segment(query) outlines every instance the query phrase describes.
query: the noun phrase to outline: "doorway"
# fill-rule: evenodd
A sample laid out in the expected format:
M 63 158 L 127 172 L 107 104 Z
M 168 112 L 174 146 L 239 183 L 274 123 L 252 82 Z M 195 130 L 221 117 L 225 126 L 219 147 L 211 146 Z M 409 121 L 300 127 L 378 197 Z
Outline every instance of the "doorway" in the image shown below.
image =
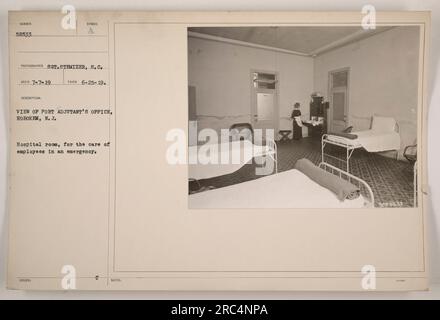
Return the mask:
M 330 112 L 329 123 L 331 131 L 336 132 L 341 132 L 348 127 L 349 113 L 348 97 L 349 91 L 349 68 L 346 68 L 338 70 L 329 72 L 329 92 Z
M 278 121 L 279 117 L 278 104 L 278 84 L 277 73 L 273 72 L 269 72 L 251 71 L 251 123 L 254 129 L 263 129 L 263 137 L 264 137 L 268 129 L 272 129 L 274 133 L 273 138 L 276 138 L 276 134 L 278 131 Z

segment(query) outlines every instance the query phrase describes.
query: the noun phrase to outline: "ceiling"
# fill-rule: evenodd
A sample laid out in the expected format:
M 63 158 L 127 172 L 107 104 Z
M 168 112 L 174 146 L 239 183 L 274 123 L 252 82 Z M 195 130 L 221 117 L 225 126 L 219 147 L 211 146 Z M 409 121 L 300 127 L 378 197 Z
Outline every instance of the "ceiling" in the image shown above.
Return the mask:
M 213 40 L 229 39 L 242 42 L 286 50 L 305 55 L 317 55 L 349 43 L 363 39 L 377 33 L 390 29 L 390 27 L 378 27 L 374 30 L 365 30 L 360 27 L 342 26 L 335 27 L 330 27 L 194 27 L 189 29 L 191 36 L 196 36 L 208 35 Z

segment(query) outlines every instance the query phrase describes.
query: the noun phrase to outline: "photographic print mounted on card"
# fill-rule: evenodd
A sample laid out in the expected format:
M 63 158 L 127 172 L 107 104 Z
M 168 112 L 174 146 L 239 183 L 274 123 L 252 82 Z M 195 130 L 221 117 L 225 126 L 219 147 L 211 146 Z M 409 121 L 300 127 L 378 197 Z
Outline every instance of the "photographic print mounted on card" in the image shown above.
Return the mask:
M 422 290 L 428 287 L 426 266 L 425 221 L 427 195 L 423 188 L 428 178 L 426 170 L 427 58 L 430 35 L 430 14 L 426 12 L 377 12 L 373 9 L 346 12 L 82 12 L 69 5 L 58 12 L 18 11 L 9 13 L 10 73 L 10 146 L 9 187 L 10 235 L 8 269 L 8 288 L 28 290 L 377 290 Z

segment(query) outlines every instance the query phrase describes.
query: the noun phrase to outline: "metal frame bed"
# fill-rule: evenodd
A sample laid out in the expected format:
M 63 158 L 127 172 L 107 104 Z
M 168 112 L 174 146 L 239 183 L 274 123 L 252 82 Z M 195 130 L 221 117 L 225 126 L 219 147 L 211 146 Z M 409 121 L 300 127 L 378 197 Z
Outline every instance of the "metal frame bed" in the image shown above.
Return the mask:
M 221 162 L 214 164 L 190 164 L 189 173 L 189 177 L 192 181 L 196 180 L 205 179 L 228 174 L 236 171 L 242 167 L 251 160 L 257 157 L 262 157 L 267 156 L 274 161 L 274 168 L 273 172 L 278 173 L 278 154 L 277 145 L 274 140 L 266 140 L 263 145 L 258 145 L 249 140 L 238 140 L 229 142 L 229 146 L 233 149 L 229 150 L 230 154 L 237 151 L 234 147 L 239 148 L 240 156 L 245 157 L 247 154 L 245 148 L 251 148 L 251 157 L 245 158 L 239 163 L 232 163 L 222 164 Z M 222 149 L 219 144 L 218 151 L 218 157 L 221 158 L 220 154 Z M 198 147 L 193 146 L 190 152 L 198 151 Z M 208 169 L 212 168 L 212 170 Z M 196 170 L 201 169 L 203 170 Z
M 329 135 L 330 134 L 323 134 L 321 138 L 321 161 L 325 163 L 325 156 L 329 157 L 330 158 L 335 159 L 341 162 L 345 162 L 346 166 L 346 172 L 348 173 L 350 168 L 349 163 L 351 157 L 355 149 L 362 148 L 362 146 L 360 145 L 354 145 L 346 144 L 342 142 L 339 142 L 328 139 Z M 334 145 L 342 147 L 346 149 L 346 156 L 345 160 L 335 156 L 328 154 L 325 153 L 325 146 L 328 144 Z
M 257 145 L 253 144 L 254 148 L 254 153 L 253 157 L 268 156 L 274 161 L 274 172 L 278 174 L 278 154 L 277 145 L 275 141 L 276 140 L 271 139 L 266 141 L 265 145 Z M 267 151 L 263 151 L 265 146 L 267 147 Z M 260 152 L 259 150 L 260 146 L 262 148 Z
M 334 159 L 340 162 L 345 163 L 346 172 L 350 172 L 350 160 L 353 154 L 354 150 L 358 149 L 363 148 L 365 149 L 363 145 L 359 143 L 359 141 L 341 138 L 336 135 L 332 135 L 331 133 L 327 133 L 322 135 L 321 140 L 321 161 L 325 163 L 326 157 Z M 335 145 L 346 149 L 345 155 L 345 159 L 340 157 L 335 156 L 327 153 L 325 153 L 325 148 L 327 144 Z M 394 132 L 399 133 L 400 131 L 399 126 L 396 121 L 394 127 Z M 382 150 L 376 152 L 391 151 L 392 149 Z M 398 150 L 394 150 L 396 151 L 396 160 L 398 156 Z M 371 129 L 366 131 L 372 131 Z M 354 131 L 353 134 L 357 134 Z M 334 139 L 335 137 L 339 139 Z
M 325 162 L 321 162 L 318 166 L 322 169 L 333 174 L 336 172 L 339 177 L 346 180 L 355 185 L 360 189 L 360 192 L 369 203 L 368 207 L 374 207 L 375 205 L 374 199 L 374 195 L 372 190 L 368 183 L 364 180 L 332 165 Z
M 320 168 L 332 174 L 353 184 L 359 188 L 361 197 L 353 200 L 347 199 L 343 201 L 339 201 L 336 196 L 328 189 L 320 185 L 304 174 L 297 169 L 293 169 L 249 181 L 211 190 L 207 190 L 189 195 L 189 205 L 191 209 L 214 208 L 370 208 L 374 207 L 374 195 L 371 188 L 366 181 L 325 162 L 318 164 Z M 298 191 L 292 194 L 292 190 Z M 308 192 L 313 189 L 313 193 Z M 311 198 L 307 198 L 309 194 Z M 301 185 L 300 189 L 297 188 Z

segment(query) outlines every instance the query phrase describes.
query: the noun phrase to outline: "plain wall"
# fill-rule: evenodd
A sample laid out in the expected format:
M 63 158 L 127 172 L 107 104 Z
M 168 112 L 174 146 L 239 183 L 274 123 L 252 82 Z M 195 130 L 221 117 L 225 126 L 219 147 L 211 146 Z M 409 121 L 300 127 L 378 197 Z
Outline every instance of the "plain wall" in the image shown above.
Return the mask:
M 212 128 L 216 130 L 229 128 L 233 123 L 251 122 L 251 70 L 276 72 L 278 76 L 279 129 L 291 128 L 292 122 L 284 118 L 290 117 L 295 102 L 300 102 L 302 115 L 307 118 L 309 114 L 310 95 L 313 91 L 313 62 L 312 58 L 215 41 L 188 37 L 188 50 L 189 86 L 196 86 L 196 110 L 199 130 L 205 128 Z
M 314 78 L 315 90 L 321 92 L 328 100 L 329 80 L 329 72 L 348 67 L 350 71 L 349 76 L 349 125 L 353 125 L 355 130 L 364 130 L 370 128 L 371 118 L 374 114 L 378 115 L 394 117 L 399 124 L 401 139 L 401 154 L 405 146 L 415 144 L 416 138 L 418 84 L 419 44 L 419 27 L 402 26 L 391 29 L 318 56 L 314 61 Z

